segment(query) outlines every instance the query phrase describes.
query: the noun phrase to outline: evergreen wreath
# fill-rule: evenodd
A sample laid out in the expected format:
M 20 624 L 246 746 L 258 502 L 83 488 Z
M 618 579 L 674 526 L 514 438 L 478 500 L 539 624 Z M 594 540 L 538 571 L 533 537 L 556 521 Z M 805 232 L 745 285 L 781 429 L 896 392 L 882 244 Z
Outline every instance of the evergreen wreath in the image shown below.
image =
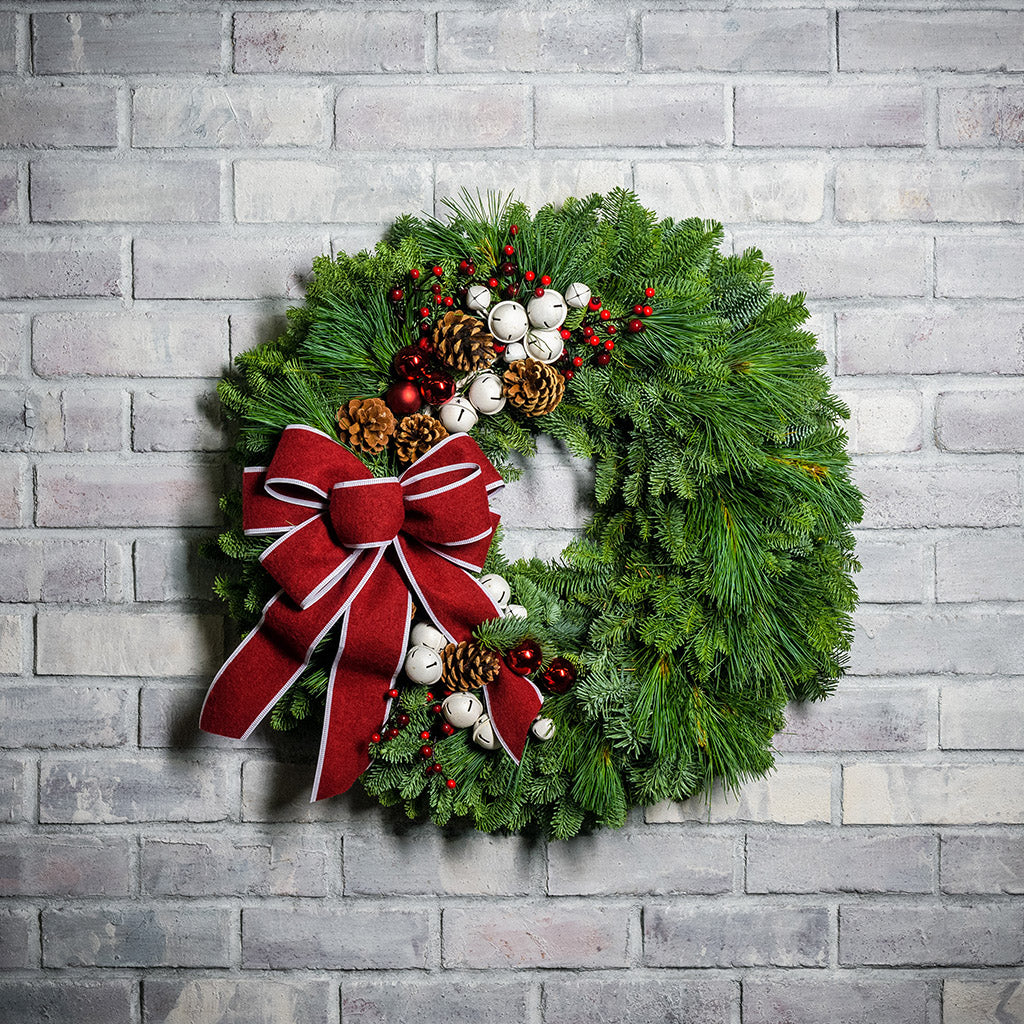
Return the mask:
M 304 424 L 317 442 L 351 451 L 373 479 L 396 477 L 461 433 L 472 438 L 505 481 L 516 480 L 542 433 L 593 465 L 593 506 L 586 530 L 553 561 L 505 559 L 496 533 L 480 578 L 496 609 L 457 644 L 413 608 L 412 647 L 366 742 L 368 765 L 359 778 L 370 796 L 442 825 L 464 816 L 479 830 L 535 830 L 560 840 L 596 826 L 621 826 L 630 806 L 692 797 L 719 779 L 730 789 L 773 768 L 772 741 L 788 700 L 825 699 L 845 669 L 855 597 L 852 524 L 862 516 L 861 494 L 851 482 L 842 421 L 850 412 L 830 388 L 802 296 L 772 294 L 772 271 L 757 249 L 723 256 L 721 225 L 696 219 L 659 221 L 632 193 L 620 189 L 538 210 L 493 195 L 446 201 L 448 220 L 402 216 L 372 252 L 316 258 L 304 305 L 289 310 L 287 333 L 236 358 L 237 372 L 219 383 L 221 401 L 238 426 L 238 460 L 267 463 L 287 428 Z M 221 499 L 230 526 L 218 539 L 225 565 L 214 587 L 245 630 L 252 630 L 278 586 L 259 561 L 274 537 L 243 531 L 241 495 Z M 483 688 L 507 670 L 536 683 L 544 702 L 517 759 L 501 748 L 479 697 Z M 338 637 L 321 636 L 295 680 L 272 703 L 271 726 L 283 730 L 322 716 Z

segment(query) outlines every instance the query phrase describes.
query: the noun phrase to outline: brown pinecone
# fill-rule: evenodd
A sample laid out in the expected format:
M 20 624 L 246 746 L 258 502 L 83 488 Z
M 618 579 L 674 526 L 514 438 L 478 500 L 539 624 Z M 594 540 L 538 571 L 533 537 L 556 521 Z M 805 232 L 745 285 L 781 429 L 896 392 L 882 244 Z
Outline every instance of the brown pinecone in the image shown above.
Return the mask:
M 459 371 L 473 371 L 490 365 L 496 357 L 492 337 L 481 320 L 456 310 L 447 313 L 437 324 L 434 333 L 434 352 L 438 359 Z
M 564 396 L 565 382 L 563 375 L 554 367 L 531 358 L 512 361 L 504 375 L 505 393 L 509 403 L 527 416 L 535 417 L 548 414 L 557 406 Z
M 492 651 L 483 649 L 473 640 L 447 645 L 442 654 L 444 673 L 442 678 L 445 685 L 452 691 L 469 691 L 478 689 L 496 680 L 500 672 L 501 663 L 499 655 Z
M 344 441 L 352 448 L 374 454 L 383 451 L 396 428 L 396 418 L 380 398 L 363 399 L 355 398 L 339 409 L 336 418 Z
M 433 446 L 448 436 L 448 432 L 439 420 L 429 415 L 418 413 L 403 417 L 394 433 L 394 442 L 396 454 L 400 461 L 410 463 L 425 454 Z

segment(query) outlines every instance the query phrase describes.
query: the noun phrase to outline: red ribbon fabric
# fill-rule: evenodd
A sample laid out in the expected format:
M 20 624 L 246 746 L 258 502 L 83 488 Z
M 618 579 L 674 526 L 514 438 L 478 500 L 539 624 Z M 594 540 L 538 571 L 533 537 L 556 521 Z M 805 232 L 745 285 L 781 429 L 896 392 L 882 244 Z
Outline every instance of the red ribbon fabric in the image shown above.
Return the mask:
M 469 639 L 477 624 L 500 614 L 492 598 L 467 571 L 481 571 L 499 518 L 489 507 L 489 494 L 504 482 L 474 440 L 462 433 L 447 437 L 396 478 L 374 478 L 360 460 L 327 435 L 309 426 L 293 425 L 285 429 L 269 467 L 248 467 L 243 474 L 243 530 L 248 536 L 281 535 L 261 554 L 261 562 L 282 589 L 265 606 L 260 622 L 222 666 L 208 692 L 199 721 L 205 732 L 246 739 L 305 668 L 319 642 L 338 624 L 338 647 L 329 674 L 325 717 L 313 796 L 314 801 L 346 791 L 369 764 L 369 737 L 387 719 L 391 702 L 387 695 L 400 670 L 407 647 L 412 599 L 452 643 Z M 484 700 L 497 738 L 512 758 L 520 761 L 530 726 L 543 702 L 538 688 L 503 665 L 498 680 L 484 688 Z

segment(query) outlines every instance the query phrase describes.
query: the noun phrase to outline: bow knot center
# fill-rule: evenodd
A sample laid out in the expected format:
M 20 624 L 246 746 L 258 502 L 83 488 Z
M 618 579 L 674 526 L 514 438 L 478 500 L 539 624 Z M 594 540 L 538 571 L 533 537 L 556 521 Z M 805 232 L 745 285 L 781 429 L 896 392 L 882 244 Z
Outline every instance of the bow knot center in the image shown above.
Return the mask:
M 339 544 L 351 548 L 375 547 L 388 543 L 396 538 L 405 521 L 405 510 L 401 485 L 394 478 L 345 481 L 337 484 L 332 489 L 329 500 L 329 517 Z

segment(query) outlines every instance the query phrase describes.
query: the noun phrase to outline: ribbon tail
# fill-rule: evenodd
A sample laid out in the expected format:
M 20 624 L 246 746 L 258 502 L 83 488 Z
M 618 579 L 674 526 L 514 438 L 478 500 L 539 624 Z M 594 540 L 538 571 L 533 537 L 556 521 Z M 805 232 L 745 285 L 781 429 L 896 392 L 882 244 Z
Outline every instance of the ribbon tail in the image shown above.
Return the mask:
M 527 679 L 517 675 L 503 665 L 498 680 L 484 688 L 485 704 L 496 736 L 501 744 L 517 764 L 521 761 L 532 722 L 539 713 L 544 699 L 537 687 Z
M 321 800 L 347 791 L 370 763 L 369 748 L 371 734 L 386 720 L 391 704 L 386 692 L 392 687 L 401 667 L 408 640 L 411 614 L 411 596 L 389 556 L 386 555 L 351 603 L 343 622 L 338 650 L 330 672 L 321 744 L 312 800 Z

